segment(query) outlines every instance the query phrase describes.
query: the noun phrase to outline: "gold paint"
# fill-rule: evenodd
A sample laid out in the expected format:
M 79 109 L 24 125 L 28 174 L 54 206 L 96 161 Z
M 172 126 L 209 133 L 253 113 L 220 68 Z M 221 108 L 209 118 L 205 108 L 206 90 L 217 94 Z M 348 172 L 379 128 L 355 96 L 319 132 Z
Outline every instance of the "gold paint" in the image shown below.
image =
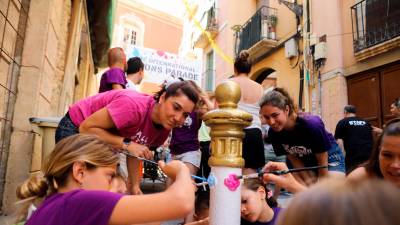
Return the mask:
M 241 93 L 239 85 L 232 81 L 226 81 L 217 86 L 215 93 L 219 108 L 209 112 L 204 115 L 203 119 L 207 126 L 210 126 L 211 130 L 210 134 L 211 138 L 211 156 L 208 162 L 210 166 L 231 167 L 244 167 L 244 160 L 242 157 L 242 140 L 244 136 L 243 129 L 251 124 L 252 116 L 247 112 L 237 109 L 237 104 L 241 97 Z

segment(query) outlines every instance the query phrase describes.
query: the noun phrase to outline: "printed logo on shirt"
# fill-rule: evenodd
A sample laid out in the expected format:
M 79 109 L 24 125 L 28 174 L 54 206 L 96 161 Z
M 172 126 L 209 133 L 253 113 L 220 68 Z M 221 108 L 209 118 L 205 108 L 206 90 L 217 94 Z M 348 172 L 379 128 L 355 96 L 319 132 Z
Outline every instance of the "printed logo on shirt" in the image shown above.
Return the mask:
M 349 121 L 349 124 L 355 126 L 363 126 L 367 123 L 364 121 Z
M 145 145 L 149 144 L 148 143 L 149 138 L 147 136 L 143 135 L 142 131 L 137 132 L 133 137 L 132 135 L 131 139 L 132 141 L 138 144 Z
M 189 127 L 191 126 L 193 122 L 191 117 L 189 116 L 188 115 L 183 125 L 184 126 L 191 128 Z
M 282 144 L 282 145 L 286 152 L 293 155 L 298 155 L 300 157 L 304 157 L 302 156 L 307 155 L 312 154 L 312 150 L 307 148 L 303 146 L 291 146 L 284 144 Z

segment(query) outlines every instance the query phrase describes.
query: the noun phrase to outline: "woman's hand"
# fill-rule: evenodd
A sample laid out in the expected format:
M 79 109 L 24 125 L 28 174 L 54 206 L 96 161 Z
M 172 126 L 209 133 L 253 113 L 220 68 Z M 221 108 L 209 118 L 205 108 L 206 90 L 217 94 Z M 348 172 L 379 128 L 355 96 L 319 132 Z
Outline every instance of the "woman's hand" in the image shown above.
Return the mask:
M 269 173 L 265 173 L 263 176 L 263 180 L 266 182 L 272 182 L 281 187 L 286 189 L 291 192 L 294 193 L 302 191 L 306 189 L 306 186 L 303 185 L 298 182 L 297 181 L 290 173 L 282 175 L 276 175 Z M 288 170 L 288 166 L 284 163 L 278 162 L 269 162 L 264 166 L 263 171 L 267 172 L 281 170 Z
M 132 142 L 128 145 L 127 149 L 130 153 L 136 156 L 144 158 L 151 160 L 152 160 L 154 156 L 152 151 L 150 151 L 148 147 L 144 145 L 139 144 Z

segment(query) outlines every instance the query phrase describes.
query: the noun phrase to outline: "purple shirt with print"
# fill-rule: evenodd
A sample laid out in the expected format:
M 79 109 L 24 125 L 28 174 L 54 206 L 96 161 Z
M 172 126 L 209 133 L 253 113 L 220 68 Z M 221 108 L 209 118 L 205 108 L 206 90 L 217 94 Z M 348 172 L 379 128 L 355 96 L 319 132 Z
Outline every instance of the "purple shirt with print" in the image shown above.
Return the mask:
M 198 132 L 201 125 L 201 120 L 199 120 L 197 112 L 191 112 L 186 119 L 182 127 L 173 129 L 172 134 L 171 142 L 169 146 L 170 150 L 171 150 L 171 154 L 176 155 L 182 154 L 186 152 L 192 151 L 196 151 L 200 149 L 200 146 L 198 138 Z
M 277 221 L 277 219 L 282 209 L 278 207 L 274 208 L 272 208 L 274 212 L 273 218 L 269 221 L 267 222 L 258 222 L 260 221 L 253 222 L 247 221 L 242 218 L 241 221 L 241 225 L 275 225 Z
M 65 193 L 57 193 L 47 197 L 43 203 L 39 207 L 32 215 L 30 219 L 26 223 L 26 225 L 67 225 L 71 224 L 78 225 L 107 225 L 109 221 L 114 208 L 123 195 L 106 191 L 90 191 L 79 189 L 81 190 L 76 190 Z
M 294 128 L 291 130 L 284 130 L 277 132 L 269 128 L 267 142 L 272 144 L 275 152 L 277 156 L 290 154 L 296 156 L 307 166 L 314 166 L 318 165 L 316 160 L 315 153 L 320 153 L 329 151 L 332 147 L 336 145 L 336 142 L 331 133 L 326 130 L 323 122 L 320 117 L 306 113 L 299 113 Z
M 111 90 L 112 90 L 112 85 L 115 84 L 119 84 L 123 86 L 125 89 L 127 82 L 124 70 L 123 70 L 119 68 L 111 68 L 104 73 L 103 73 L 101 78 L 99 90 L 99 93 L 105 92 Z

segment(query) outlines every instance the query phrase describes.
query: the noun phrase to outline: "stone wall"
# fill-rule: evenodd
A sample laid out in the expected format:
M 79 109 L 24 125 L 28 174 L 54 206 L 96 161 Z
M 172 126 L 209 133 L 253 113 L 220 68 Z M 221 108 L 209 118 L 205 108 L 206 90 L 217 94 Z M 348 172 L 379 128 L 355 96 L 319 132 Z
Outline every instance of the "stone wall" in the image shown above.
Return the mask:
M 5 190 L 3 194 L 3 212 L 7 213 L 14 212 L 15 192 L 16 187 L 28 177 L 31 171 L 32 152 L 34 139 L 42 137 L 34 132 L 38 127 L 28 122 L 30 117 L 45 117 L 60 116 L 64 114 L 67 108 L 75 99 L 76 92 L 82 98 L 92 94 L 97 83 L 96 78 L 93 74 L 94 69 L 89 38 L 87 34 L 88 26 L 86 11 L 86 2 L 82 0 L 65 1 L 61 0 L 31 0 L 22 58 L 22 64 L 18 82 L 17 95 L 15 107 L 10 147 L 10 153 L 7 166 Z M 79 49 L 83 50 L 84 54 L 79 54 Z M 82 33 L 83 29 L 87 33 Z

